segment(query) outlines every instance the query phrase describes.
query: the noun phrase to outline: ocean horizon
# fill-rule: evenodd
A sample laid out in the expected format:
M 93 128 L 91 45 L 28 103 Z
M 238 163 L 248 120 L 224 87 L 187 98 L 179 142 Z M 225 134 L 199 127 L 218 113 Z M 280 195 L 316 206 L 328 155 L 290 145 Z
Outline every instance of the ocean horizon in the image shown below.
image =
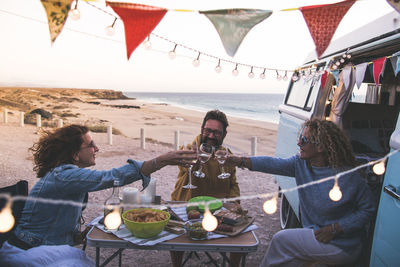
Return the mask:
M 279 121 L 279 116 L 278 107 L 283 101 L 285 93 L 267 93 L 263 94 L 257 93 L 252 94 L 236 93 L 201 93 L 149 92 L 123 92 L 124 95 L 131 98 L 135 98 L 142 101 L 153 103 L 163 103 L 191 110 L 194 110 L 204 112 L 214 109 L 218 109 L 230 116 L 261 121 L 264 121 L 277 124 Z

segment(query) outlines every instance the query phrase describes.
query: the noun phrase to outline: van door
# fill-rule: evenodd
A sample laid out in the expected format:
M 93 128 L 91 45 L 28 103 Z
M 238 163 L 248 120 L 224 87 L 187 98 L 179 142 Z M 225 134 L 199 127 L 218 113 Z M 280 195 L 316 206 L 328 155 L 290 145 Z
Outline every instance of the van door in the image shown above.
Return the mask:
M 374 233 L 373 244 L 371 252 L 370 267 L 391 266 L 400 266 L 400 182 L 400 153 L 396 153 L 388 158 L 387 167 L 383 184 L 378 210 L 376 223 Z M 390 140 L 391 151 L 400 149 L 400 120 L 398 120 L 395 131 L 393 133 Z

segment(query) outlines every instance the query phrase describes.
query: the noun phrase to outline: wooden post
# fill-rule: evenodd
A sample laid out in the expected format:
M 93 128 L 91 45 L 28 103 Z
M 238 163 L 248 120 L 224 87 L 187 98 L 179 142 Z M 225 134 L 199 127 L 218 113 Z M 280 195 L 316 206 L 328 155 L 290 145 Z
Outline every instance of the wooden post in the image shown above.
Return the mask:
M 6 108 L 4 108 L 4 123 L 7 124 L 8 124 L 8 109 Z
M 23 127 L 24 127 L 24 112 L 20 112 L 20 126 Z
M 108 140 L 108 144 L 111 145 L 112 145 L 112 125 L 108 125 L 107 128 Z
M 36 125 L 38 128 L 42 127 L 41 119 L 41 115 L 40 114 L 36 114 Z
M 145 131 L 142 127 L 140 130 L 140 132 L 141 148 L 144 149 L 145 149 Z
M 180 133 L 178 129 L 176 132 L 175 130 L 174 137 L 174 146 L 175 150 L 178 150 L 179 149 L 179 145 Z
M 58 126 L 57 124 L 58 128 L 62 128 L 63 126 L 63 120 L 62 119 L 58 119 Z
M 251 142 L 251 156 L 256 156 L 257 152 L 257 137 L 253 136 L 255 137 L 252 137 Z

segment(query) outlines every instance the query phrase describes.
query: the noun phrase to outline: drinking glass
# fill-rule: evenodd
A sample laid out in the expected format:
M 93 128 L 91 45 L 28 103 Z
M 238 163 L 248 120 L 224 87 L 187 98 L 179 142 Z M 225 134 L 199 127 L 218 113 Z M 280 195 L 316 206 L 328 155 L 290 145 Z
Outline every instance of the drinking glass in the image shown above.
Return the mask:
M 218 161 L 221 166 L 222 170 L 222 173 L 216 177 L 220 178 L 218 179 L 225 179 L 230 177 L 230 173 L 226 173 L 224 170 L 224 164 L 228 156 L 228 152 L 227 148 L 223 147 L 219 147 L 217 151 L 216 150 L 215 155 Z
M 214 147 L 206 143 L 202 143 L 199 148 L 197 152 L 197 155 L 200 162 L 201 163 L 200 166 L 199 170 L 195 171 L 194 174 L 196 177 L 201 178 L 205 178 L 205 174 L 202 171 L 202 165 L 207 162 L 210 158 L 213 152 Z
M 193 164 L 195 164 L 197 161 L 197 159 L 192 161 L 188 168 L 188 184 L 184 185 L 183 188 L 188 189 L 194 189 L 198 187 L 196 186 L 191 183 L 191 179 Z M 197 149 L 197 147 L 192 147 L 193 150 Z M 186 145 L 185 146 L 186 148 Z

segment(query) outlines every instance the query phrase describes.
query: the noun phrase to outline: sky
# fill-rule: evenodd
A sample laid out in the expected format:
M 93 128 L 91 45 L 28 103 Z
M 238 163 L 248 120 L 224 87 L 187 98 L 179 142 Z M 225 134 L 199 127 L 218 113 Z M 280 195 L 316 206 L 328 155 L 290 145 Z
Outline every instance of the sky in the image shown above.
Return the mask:
M 152 32 L 171 41 L 169 42 L 152 35 L 150 36 L 151 48 L 147 50 L 142 44 L 137 48 L 128 61 L 126 53 L 123 22 L 118 19 L 115 25 L 115 35 L 110 37 L 105 34 L 105 27 L 113 23 L 114 18 L 82 1 L 77 2 L 82 18 L 77 21 L 68 19 L 62 32 L 52 46 L 48 29 L 46 13 L 39 0 L 0 0 L 0 7 L 0 49 L 0 86 L 20 86 L 106 89 L 137 92 L 221 92 L 248 93 L 284 93 L 289 81 L 277 81 L 275 71 L 267 71 L 265 80 L 258 78 L 263 69 L 254 69 L 255 76 L 252 80 L 248 77 L 249 67 L 239 66 L 239 75 L 235 77 L 231 74 L 236 64 L 221 62 L 222 73 L 215 72 L 216 59 L 204 56 L 200 56 L 200 66 L 194 67 L 191 62 L 197 57 L 197 53 L 179 46 L 176 51 L 176 58 L 172 60 L 167 55 L 176 42 L 197 51 L 237 63 L 282 70 L 292 70 L 301 65 L 306 57 L 315 47 L 300 11 L 280 11 L 287 8 L 296 8 L 308 5 L 334 3 L 339 1 L 313 0 L 285 0 L 279 1 L 243 0 L 178 0 L 148 0 L 128 1 L 167 8 L 170 10 Z M 216 30 L 207 18 L 197 12 L 178 12 L 171 9 L 208 10 L 226 8 L 255 8 L 275 11 L 271 16 L 253 28 L 246 36 L 234 57 L 227 56 Z M 349 10 L 339 25 L 333 39 L 334 40 L 375 19 L 394 10 L 385 0 L 359 0 Z M 105 2 L 102 0 L 91 3 L 113 14 L 112 9 L 105 6 Z

